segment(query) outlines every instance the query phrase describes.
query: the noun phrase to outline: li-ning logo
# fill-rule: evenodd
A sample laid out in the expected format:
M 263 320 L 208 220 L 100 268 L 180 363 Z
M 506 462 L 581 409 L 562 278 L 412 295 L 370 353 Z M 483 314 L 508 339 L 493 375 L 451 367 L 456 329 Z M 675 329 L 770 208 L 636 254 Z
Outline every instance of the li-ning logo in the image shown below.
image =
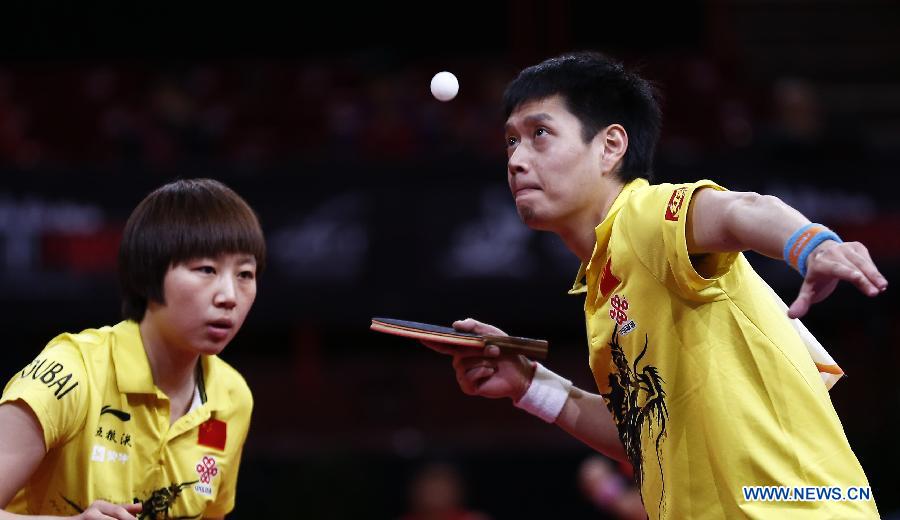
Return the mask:
M 199 461 L 195 468 L 199 476 L 199 482 L 194 486 L 194 490 L 203 495 L 212 496 L 212 488 L 211 481 L 218 473 L 218 468 L 215 459 L 210 456 L 204 456 L 200 462 Z
M 122 421 L 126 422 L 130 420 L 131 416 L 128 412 L 112 408 L 108 405 L 104 405 L 101 410 L 100 415 L 110 414 L 116 417 Z
M 674 190 L 666 208 L 665 219 L 671 221 L 678 221 L 679 216 L 679 212 L 684 202 L 686 195 L 686 188 L 682 187 Z

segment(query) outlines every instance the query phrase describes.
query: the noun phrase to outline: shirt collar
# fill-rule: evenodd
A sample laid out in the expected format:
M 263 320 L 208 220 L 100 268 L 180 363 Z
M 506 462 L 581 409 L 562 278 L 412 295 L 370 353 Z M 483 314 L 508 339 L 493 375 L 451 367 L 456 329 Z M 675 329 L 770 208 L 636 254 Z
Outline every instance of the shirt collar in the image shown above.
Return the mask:
M 129 320 L 121 322 L 113 327 L 115 337 L 112 352 L 118 387 L 122 393 L 158 394 L 159 390 L 153 381 L 152 372 L 140 333 L 139 323 Z M 197 382 L 201 403 L 208 404 L 211 411 L 220 409 L 227 401 L 227 397 L 220 385 L 215 384 L 219 371 L 211 356 L 201 356 L 200 359 Z
M 152 378 L 152 373 L 140 334 L 139 326 L 137 322 L 129 320 L 121 322 L 113 327 L 114 341 L 112 348 L 112 356 L 114 363 L 118 387 L 121 392 L 128 393 L 144 393 L 155 394 L 157 390 Z
M 649 180 L 642 178 L 636 178 L 625 185 L 617 196 L 603 220 L 595 228 L 595 233 L 598 243 L 604 238 L 604 234 L 618 212 L 634 191 L 649 186 Z M 572 295 L 585 293 L 587 289 L 585 278 L 589 262 L 582 262 L 573 284 L 567 293 Z M 596 243 L 595 248 L 594 254 L 596 254 Z
M 214 356 L 201 355 L 199 365 L 203 371 L 198 371 L 198 387 L 200 394 L 201 402 L 208 407 L 209 411 L 215 411 L 223 408 L 228 401 L 229 397 L 223 385 L 217 383 L 221 374 L 221 362 L 217 362 L 218 357 Z

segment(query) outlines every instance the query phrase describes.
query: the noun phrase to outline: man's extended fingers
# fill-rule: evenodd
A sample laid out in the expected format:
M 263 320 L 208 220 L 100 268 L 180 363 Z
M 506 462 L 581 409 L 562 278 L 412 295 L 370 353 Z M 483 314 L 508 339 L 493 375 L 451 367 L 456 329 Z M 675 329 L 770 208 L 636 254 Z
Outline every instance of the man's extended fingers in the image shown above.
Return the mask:
M 851 243 L 847 256 L 868 279 L 875 289 L 875 293 L 866 293 L 873 297 L 887 288 L 887 281 L 884 277 L 878 270 L 870 256 L 867 249 L 862 244 L 856 243 Z
M 828 247 L 809 259 L 809 270 L 797 297 L 788 310 L 788 317 L 797 318 L 804 316 L 812 304 L 821 301 L 832 293 L 839 280 L 847 281 L 853 284 L 864 294 L 873 298 L 886 289 L 887 281 L 876 268 L 866 248 L 862 244 L 851 242 Z
M 849 252 L 845 252 L 845 258 L 843 262 L 821 259 L 818 265 L 821 273 L 835 277 L 849 282 L 853 284 L 862 292 L 867 295 L 872 296 L 877 295 L 879 291 L 854 262 Z M 816 294 L 816 302 L 827 296 L 827 293 L 822 295 Z M 858 256 L 854 252 L 853 255 Z
M 878 286 L 875 285 L 880 275 L 874 265 L 867 261 L 855 251 L 850 250 L 846 254 L 847 259 L 854 265 L 851 269 L 855 269 L 859 274 L 852 275 L 859 280 L 854 282 L 863 293 L 871 297 L 877 296 L 881 292 Z

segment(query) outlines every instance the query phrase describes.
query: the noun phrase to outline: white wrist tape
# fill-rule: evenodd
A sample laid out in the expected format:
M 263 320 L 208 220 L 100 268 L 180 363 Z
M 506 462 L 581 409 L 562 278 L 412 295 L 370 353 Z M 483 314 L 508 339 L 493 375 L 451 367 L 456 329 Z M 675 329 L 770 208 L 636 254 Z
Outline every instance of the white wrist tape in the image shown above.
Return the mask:
M 534 376 L 525 394 L 513 405 L 536 416 L 549 423 L 554 423 L 561 412 L 568 398 L 572 385 L 570 381 L 545 368 L 539 363 L 535 363 L 535 371 Z

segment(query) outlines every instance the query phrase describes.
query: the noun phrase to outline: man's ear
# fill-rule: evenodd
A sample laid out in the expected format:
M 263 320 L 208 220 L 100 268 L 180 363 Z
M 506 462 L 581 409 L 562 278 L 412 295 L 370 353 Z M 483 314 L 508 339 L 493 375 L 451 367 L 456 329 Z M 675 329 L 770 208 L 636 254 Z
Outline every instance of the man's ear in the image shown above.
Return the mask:
M 598 133 L 597 137 L 600 141 L 600 164 L 603 175 L 616 172 L 620 167 L 624 156 L 628 146 L 628 136 L 624 128 L 619 124 L 612 124 L 607 127 Z

